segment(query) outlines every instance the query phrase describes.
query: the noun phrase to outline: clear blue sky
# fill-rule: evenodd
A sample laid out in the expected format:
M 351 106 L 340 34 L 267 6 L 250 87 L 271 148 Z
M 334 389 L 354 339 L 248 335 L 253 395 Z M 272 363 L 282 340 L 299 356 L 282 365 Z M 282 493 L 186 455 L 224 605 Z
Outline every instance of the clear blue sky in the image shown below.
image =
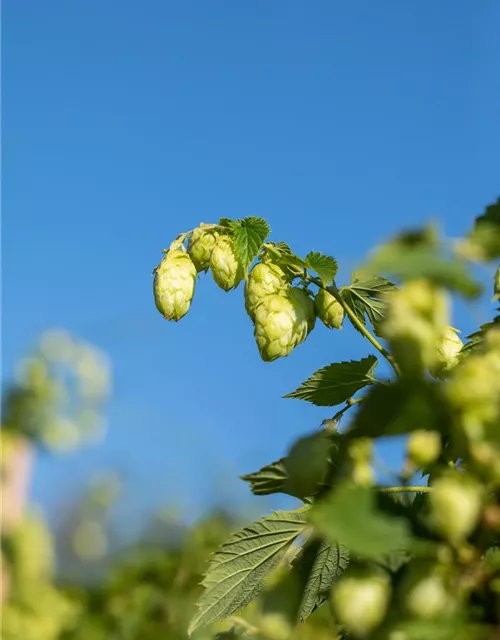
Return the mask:
M 109 412 L 110 432 L 104 445 L 56 460 L 39 461 L 33 496 L 51 506 L 84 481 L 92 470 L 114 467 L 129 474 L 128 503 L 142 509 L 176 500 L 197 512 L 217 487 L 228 500 L 247 496 L 236 477 L 276 458 L 297 435 L 315 428 L 328 413 L 297 401 L 279 399 L 316 369 L 332 361 L 363 356 L 371 351 L 349 328 L 333 335 L 320 326 L 290 358 L 271 364 L 260 362 L 242 302 L 242 289 L 226 295 L 207 278 L 200 282 L 190 314 L 178 325 L 165 322 L 153 308 L 151 271 L 176 233 L 223 216 L 261 215 L 270 221 L 275 239 L 288 241 L 299 253 L 313 249 L 333 254 L 343 264 L 342 277 L 372 245 L 394 231 L 439 216 L 449 234 L 459 235 L 482 208 L 499 195 L 500 181 L 500 4 L 497 0 L 387 1 L 285 0 L 143 0 L 3 0 L 3 324 L 4 378 L 44 328 L 62 326 L 105 349 L 114 361 L 115 393 Z M 460 321 L 467 332 L 475 319 L 464 313 Z

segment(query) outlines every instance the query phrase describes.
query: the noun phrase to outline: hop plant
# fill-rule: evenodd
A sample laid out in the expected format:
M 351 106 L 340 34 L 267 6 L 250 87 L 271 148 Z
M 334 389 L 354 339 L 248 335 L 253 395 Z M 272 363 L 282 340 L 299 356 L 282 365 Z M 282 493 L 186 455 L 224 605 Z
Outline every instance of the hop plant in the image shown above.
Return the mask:
M 437 359 L 436 341 L 443 333 L 448 323 L 449 311 L 449 301 L 446 293 L 425 280 L 413 280 L 405 284 L 402 288 L 391 295 L 387 317 L 383 323 L 381 329 L 383 334 L 388 340 L 398 362 L 405 372 L 417 373 L 434 366 Z
M 263 360 L 267 362 L 290 355 L 293 349 L 303 342 L 314 326 L 314 306 L 308 295 L 301 289 L 292 286 L 285 294 L 274 294 L 264 297 L 255 312 L 255 327 L 254 334 L 260 354 Z
M 271 263 L 259 263 L 254 266 L 249 275 L 245 287 L 245 307 L 248 314 L 253 322 L 255 319 L 255 311 L 258 305 L 265 296 L 278 293 L 286 288 L 287 285 L 284 272 L 279 266 Z
M 460 351 L 463 347 L 463 343 L 458 334 L 457 330 L 451 327 L 447 327 L 437 341 L 437 350 L 436 357 L 430 368 L 430 373 L 437 378 L 444 378 L 453 367 L 457 364 Z
M 452 605 L 452 601 L 442 568 L 438 566 L 429 567 L 424 565 L 420 566 L 417 562 L 416 566 L 412 564 L 406 571 L 400 588 L 404 607 L 407 613 L 415 617 L 425 619 L 431 619 L 446 613 Z
M 326 326 L 326 327 L 334 329 L 341 329 L 344 319 L 344 310 L 341 304 L 337 301 L 333 295 L 323 289 L 319 289 L 314 300 L 316 314 Z
M 244 273 L 235 250 L 233 239 L 228 235 L 221 235 L 218 239 L 212 251 L 210 259 L 210 268 L 214 279 L 217 285 L 226 291 L 236 288 L 243 278 Z
M 194 293 L 197 274 L 196 268 L 188 254 L 183 249 L 170 249 L 155 270 L 154 285 L 154 296 L 157 309 L 166 319 L 177 322 L 188 312 Z
M 472 532 L 476 526 L 480 515 L 482 504 L 481 486 L 471 478 L 458 476 L 443 476 L 434 481 L 430 497 L 431 517 L 437 531 L 447 540 L 454 544 L 458 544 L 464 541 Z
M 424 467 L 434 462 L 438 457 L 441 451 L 441 438 L 439 433 L 435 431 L 415 430 L 409 436 L 407 446 L 407 459 L 414 468 L 419 468 Z
M 494 296 L 493 297 L 494 300 L 500 300 L 500 266 L 499 266 L 496 271 L 494 276 L 493 289 Z
M 339 622 L 344 625 L 358 637 L 366 637 L 379 626 L 385 617 L 391 593 L 390 581 L 385 574 L 361 570 L 349 570 L 333 588 L 331 594 L 331 600 L 334 612 Z
M 196 228 L 191 235 L 188 246 L 188 252 L 195 267 L 198 272 L 207 271 L 209 267 L 211 254 L 219 237 L 217 230 L 212 228 L 201 225 L 202 226 Z

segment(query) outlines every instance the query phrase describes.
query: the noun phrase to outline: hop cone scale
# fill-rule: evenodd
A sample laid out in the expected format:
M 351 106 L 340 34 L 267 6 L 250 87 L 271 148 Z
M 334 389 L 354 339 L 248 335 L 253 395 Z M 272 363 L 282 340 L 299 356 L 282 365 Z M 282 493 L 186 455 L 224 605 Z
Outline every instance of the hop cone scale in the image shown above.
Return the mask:
M 279 266 L 269 263 L 258 263 L 251 271 L 245 286 L 245 307 L 248 314 L 253 321 L 255 321 L 255 312 L 257 307 L 265 296 L 278 293 L 286 286 L 285 274 Z
M 295 347 L 302 343 L 315 325 L 314 305 L 308 295 L 302 290 L 298 288 L 291 288 L 283 294 L 272 294 L 263 298 L 255 311 L 255 327 L 254 334 L 260 354 L 263 360 L 267 362 L 289 355 Z
M 210 258 L 210 266 L 214 280 L 219 287 L 226 291 L 237 287 L 243 278 L 244 274 L 235 251 L 232 238 L 226 235 L 222 235 L 218 239 L 212 251 Z
M 208 229 L 201 226 L 193 231 L 190 238 L 188 248 L 188 252 L 195 267 L 198 272 L 207 270 L 210 264 L 210 258 L 218 238 L 219 234 L 213 229 Z

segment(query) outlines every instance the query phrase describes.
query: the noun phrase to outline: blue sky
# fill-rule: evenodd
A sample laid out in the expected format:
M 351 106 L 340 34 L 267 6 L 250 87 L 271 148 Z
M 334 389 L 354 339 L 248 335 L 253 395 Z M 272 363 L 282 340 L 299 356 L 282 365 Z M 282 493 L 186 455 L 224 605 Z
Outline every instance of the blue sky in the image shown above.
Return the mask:
M 226 295 L 208 277 L 199 283 L 191 312 L 177 325 L 164 322 L 153 306 L 151 271 L 176 233 L 221 217 L 266 216 L 276 240 L 286 240 L 299 254 L 314 249 L 334 255 L 342 265 L 341 280 L 372 245 L 400 228 L 439 217 L 448 234 L 460 235 L 483 206 L 499 196 L 500 100 L 500 4 L 496 1 L 396 1 L 272 0 L 122 1 L 5 0 L 3 4 L 3 378 L 44 328 L 61 326 L 107 350 L 114 363 L 115 393 L 109 410 L 110 430 L 105 443 L 65 457 L 38 460 L 32 497 L 53 508 L 96 470 L 114 467 L 128 476 L 127 504 L 137 511 L 175 502 L 195 514 L 217 495 L 224 500 L 246 501 L 246 489 L 236 477 L 276 458 L 297 435 L 314 429 L 328 413 L 298 401 L 280 399 L 312 372 L 329 362 L 365 356 L 371 350 L 353 330 L 331 333 L 320 326 L 290 358 L 267 365 L 259 360 L 240 290 Z M 473 314 L 464 309 L 457 320 L 465 331 L 486 318 L 487 308 Z

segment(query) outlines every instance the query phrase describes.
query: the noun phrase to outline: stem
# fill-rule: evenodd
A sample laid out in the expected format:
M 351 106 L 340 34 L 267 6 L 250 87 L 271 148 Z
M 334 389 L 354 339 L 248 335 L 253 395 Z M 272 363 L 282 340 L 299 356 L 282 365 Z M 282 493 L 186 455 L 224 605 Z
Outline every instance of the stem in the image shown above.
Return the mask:
M 355 327 L 381 354 L 390 364 L 398 376 L 399 374 L 399 369 L 391 354 L 382 346 L 355 314 L 351 308 L 342 297 L 335 283 L 328 287 L 324 286 L 320 280 L 307 273 L 307 279 L 318 286 L 319 288 L 323 289 L 335 297 L 335 298 L 343 308 L 345 312 L 348 316 L 351 322 Z
M 345 402 L 345 406 L 341 409 L 329 419 L 327 419 L 322 422 L 322 426 L 325 426 L 327 430 L 335 432 L 337 431 L 337 426 L 344 413 L 350 408 L 356 404 L 363 402 L 366 398 L 366 396 L 363 396 L 359 398 L 348 398 Z
M 426 486 L 396 486 L 392 487 L 382 487 L 377 489 L 383 493 L 390 493 L 388 494 L 397 493 L 407 493 L 405 492 L 414 493 L 428 493 L 432 491 L 432 487 Z

